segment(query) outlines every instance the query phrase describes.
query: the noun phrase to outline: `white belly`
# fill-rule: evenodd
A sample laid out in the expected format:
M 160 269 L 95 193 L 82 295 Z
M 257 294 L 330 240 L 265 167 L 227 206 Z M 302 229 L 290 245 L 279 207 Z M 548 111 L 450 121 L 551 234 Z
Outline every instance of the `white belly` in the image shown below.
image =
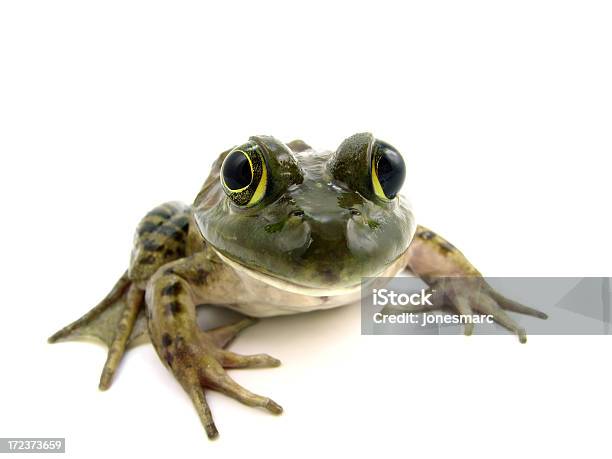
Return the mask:
M 317 289 L 301 287 L 254 272 L 218 254 L 228 267 L 228 274 L 223 283 L 225 287 L 216 295 L 217 302 L 225 307 L 253 317 L 266 317 L 299 313 L 322 309 L 328 309 L 350 304 L 360 300 L 361 296 L 361 285 L 339 289 Z M 405 256 L 401 256 L 377 277 L 393 277 L 406 266 Z
M 254 298 L 250 301 L 224 305 L 229 308 L 253 317 L 267 317 L 300 313 L 305 312 L 322 309 L 327 309 L 342 306 L 356 302 L 360 299 L 360 292 L 356 292 L 343 295 L 320 297 L 313 297 L 303 296 L 299 298 L 285 297 L 285 301 L 280 302 L 276 301 L 262 301 L 262 297 Z

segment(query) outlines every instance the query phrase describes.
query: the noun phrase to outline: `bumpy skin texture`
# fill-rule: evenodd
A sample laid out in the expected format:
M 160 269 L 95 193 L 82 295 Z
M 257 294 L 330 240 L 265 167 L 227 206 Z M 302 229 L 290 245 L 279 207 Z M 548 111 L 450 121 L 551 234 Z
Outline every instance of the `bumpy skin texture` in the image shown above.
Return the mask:
M 512 311 L 545 318 L 544 314 L 501 296 L 486 284 L 479 273 L 453 245 L 425 227 L 417 226 L 405 198 L 380 199 L 372 189 L 372 150 L 376 140 L 369 134 L 358 134 L 344 141 L 335 152 L 317 153 L 301 140 L 283 144 L 270 136 L 251 137 L 250 144 L 265 161 L 268 182 L 263 199 L 248 208 L 235 205 L 219 179 L 222 165 L 230 150 L 221 154 L 192 206 L 171 202 L 152 209 L 138 225 L 130 265 L 104 300 L 92 310 L 51 337 L 50 342 L 83 337 L 97 337 L 109 346 L 109 354 L 100 379 L 100 389 L 108 388 L 125 349 L 148 336 L 160 358 L 190 396 L 209 438 L 218 436 L 205 396 L 206 389 L 218 390 L 250 406 L 262 407 L 278 415 L 283 409 L 272 399 L 246 391 L 227 374 L 226 368 L 276 367 L 280 362 L 267 354 L 239 355 L 225 349 L 229 342 L 255 319 L 248 317 L 234 324 L 203 332 L 197 325 L 196 308 L 199 304 L 220 304 L 255 318 L 338 306 L 358 300 L 360 277 L 389 277 L 407 268 L 424 280 L 435 292 L 433 306 L 418 310 L 448 309 L 453 313 L 469 314 L 474 311 L 493 315 L 498 322 L 525 340 L 525 333 L 504 311 Z

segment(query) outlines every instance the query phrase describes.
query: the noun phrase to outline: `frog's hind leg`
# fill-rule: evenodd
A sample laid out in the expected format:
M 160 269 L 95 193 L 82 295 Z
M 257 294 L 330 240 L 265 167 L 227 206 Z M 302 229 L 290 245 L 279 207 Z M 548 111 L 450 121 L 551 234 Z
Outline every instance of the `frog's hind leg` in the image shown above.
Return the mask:
M 178 202 L 168 202 L 154 208 L 142 218 L 136 230 L 136 236 L 128 270 L 120 278 L 110 292 L 96 307 L 79 319 L 58 332 L 48 339 L 50 343 L 81 338 L 94 338 L 102 341 L 109 348 L 107 360 L 98 385 L 103 390 L 107 389 L 126 349 L 149 339 L 144 305 L 144 289 L 149 278 L 162 266 L 185 255 L 187 234 L 189 227 L 190 207 Z
M 51 343 L 86 338 L 93 338 L 101 341 L 108 346 L 109 350 L 107 360 L 101 375 L 99 387 L 104 390 L 109 387 L 114 373 L 127 347 L 134 344 L 142 337 L 146 337 L 146 319 L 144 314 L 143 301 L 144 292 L 129 280 L 127 273 L 124 273 L 115 284 L 113 288 L 101 302 L 83 316 L 54 334 L 47 340 Z

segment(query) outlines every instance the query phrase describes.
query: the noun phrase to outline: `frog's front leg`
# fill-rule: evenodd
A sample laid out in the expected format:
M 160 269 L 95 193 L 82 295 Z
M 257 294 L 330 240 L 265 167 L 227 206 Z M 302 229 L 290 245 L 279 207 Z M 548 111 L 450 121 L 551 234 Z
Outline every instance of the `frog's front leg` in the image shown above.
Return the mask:
M 148 283 L 146 294 L 149 334 L 155 348 L 161 360 L 169 368 L 191 398 L 203 424 L 209 439 L 218 435 L 211 413 L 205 398 L 205 389 L 217 390 L 249 406 L 263 407 L 275 414 L 281 414 L 282 408 L 269 398 L 254 394 L 240 386 L 226 373 L 225 368 L 249 368 L 278 366 L 280 361 L 266 354 L 244 356 L 222 349 L 236 333 L 249 324 L 250 319 L 225 327 L 206 332 L 199 329 L 196 319 L 196 304 L 206 302 L 207 284 L 214 281 L 215 262 L 210 260 L 202 253 L 198 253 L 165 266 Z
M 516 334 L 521 342 L 526 342 L 526 332 L 505 311 L 510 311 L 533 316 L 542 319 L 546 319 L 547 315 L 541 311 L 528 307 L 505 297 L 488 285 L 479 272 L 456 247 L 437 234 L 427 228 L 418 225 L 415 237 L 408 250 L 408 257 L 407 268 L 417 275 L 426 282 L 434 293 L 432 297 L 433 306 L 419 311 L 443 309 L 450 309 L 462 315 L 469 315 L 475 312 L 492 316 L 497 323 Z M 468 322 L 465 326 L 465 334 L 470 335 L 473 330 L 473 324 Z

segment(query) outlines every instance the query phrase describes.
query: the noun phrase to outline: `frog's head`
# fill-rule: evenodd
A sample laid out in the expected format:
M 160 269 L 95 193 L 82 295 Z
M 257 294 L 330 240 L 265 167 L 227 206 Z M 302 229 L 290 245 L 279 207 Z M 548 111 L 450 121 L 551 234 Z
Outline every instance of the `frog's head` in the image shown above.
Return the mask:
M 194 203 L 194 216 L 204 239 L 230 264 L 272 284 L 310 293 L 340 291 L 358 285 L 362 277 L 377 276 L 405 252 L 415 231 L 414 217 L 407 202 L 397 194 L 405 178 L 405 163 L 397 150 L 367 133 L 361 133 L 346 139 L 335 152 L 317 153 L 301 142 L 292 143 L 293 149 L 272 137 L 264 136 L 251 137 L 248 142 L 222 154 Z

